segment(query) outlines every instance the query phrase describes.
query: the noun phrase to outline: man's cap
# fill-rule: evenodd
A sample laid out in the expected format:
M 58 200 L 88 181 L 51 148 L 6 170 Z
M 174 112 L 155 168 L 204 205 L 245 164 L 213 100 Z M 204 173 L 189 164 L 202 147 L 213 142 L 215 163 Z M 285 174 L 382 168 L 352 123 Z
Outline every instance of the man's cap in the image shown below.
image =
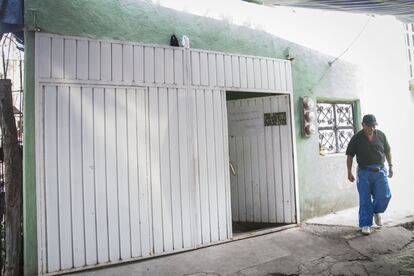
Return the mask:
M 368 114 L 364 116 L 362 122 L 363 123 L 366 125 L 370 126 L 375 125 L 377 125 L 377 121 L 374 115 L 370 114 Z

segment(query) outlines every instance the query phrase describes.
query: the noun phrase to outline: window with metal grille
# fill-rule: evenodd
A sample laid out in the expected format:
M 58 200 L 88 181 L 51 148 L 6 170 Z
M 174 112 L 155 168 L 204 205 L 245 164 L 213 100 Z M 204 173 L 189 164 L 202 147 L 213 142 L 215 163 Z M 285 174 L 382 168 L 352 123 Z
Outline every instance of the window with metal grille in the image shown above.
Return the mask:
M 317 117 L 319 140 L 319 147 L 321 155 L 345 152 L 349 142 L 355 132 L 354 119 L 354 104 L 351 102 L 347 103 L 323 102 L 317 102 Z
M 405 24 L 405 37 L 407 49 L 407 57 L 409 69 L 408 67 L 409 78 L 414 80 L 414 23 L 409 23 L 411 24 Z

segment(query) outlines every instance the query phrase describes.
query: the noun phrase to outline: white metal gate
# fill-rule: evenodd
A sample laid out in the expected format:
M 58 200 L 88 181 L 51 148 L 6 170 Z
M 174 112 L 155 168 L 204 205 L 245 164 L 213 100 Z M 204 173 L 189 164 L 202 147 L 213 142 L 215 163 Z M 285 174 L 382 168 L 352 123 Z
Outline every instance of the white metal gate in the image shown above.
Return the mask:
M 60 36 L 36 32 L 35 51 L 36 178 L 38 210 L 39 273 L 43 274 L 140 258 L 197 247 L 204 244 L 227 240 L 232 237 L 226 101 L 226 90 L 234 90 L 288 93 L 292 92 L 290 65 L 287 61 L 164 46 Z
M 276 96 L 228 101 L 229 127 L 230 161 L 234 166 L 236 174 L 231 176 L 232 221 L 251 222 L 292 223 L 296 221 L 294 190 L 293 155 L 289 95 Z M 286 117 L 286 122 L 270 126 L 264 126 L 264 114 L 276 114 Z

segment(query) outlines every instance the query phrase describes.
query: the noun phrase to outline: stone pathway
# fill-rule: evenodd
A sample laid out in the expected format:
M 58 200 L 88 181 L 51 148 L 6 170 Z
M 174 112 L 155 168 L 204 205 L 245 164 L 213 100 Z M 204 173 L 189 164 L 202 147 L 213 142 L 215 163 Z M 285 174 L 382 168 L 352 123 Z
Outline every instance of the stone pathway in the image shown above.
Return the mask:
M 396 275 L 414 275 L 414 231 L 400 227 L 394 227 L 382 229 L 374 229 L 374 232 L 368 236 L 364 236 L 359 233 L 355 227 L 310 225 L 306 225 L 300 228 L 300 231 L 311 234 L 317 237 L 334 241 L 336 245 L 328 252 L 320 257 L 301 261 L 291 256 L 285 260 L 279 259 L 269 263 L 235 273 L 233 275 L 270 275 L 274 276 L 283 275 L 301 275 L 306 276 L 327 275 L 359 275 L 363 276 L 368 275 L 383 276 Z M 270 272 L 272 266 L 274 271 Z
M 371 235 L 367 236 L 362 235 L 357 227 L 342 226 L 305 224 L 300 227 L 265 235 L 172 255 L 131 263 L 78 273 L 78 275 L 133 275 L 152 276 L 157 275 L 180 276 L 184 275 L 203 276 L 231 275 L 235 276 L 282 275 L 301 275 L 305 276 L 328 275 L 371 275 L 375 276 L 390 275 L 414 275 L 414 233 L 411 227 L 391 226 L 375 229 Z

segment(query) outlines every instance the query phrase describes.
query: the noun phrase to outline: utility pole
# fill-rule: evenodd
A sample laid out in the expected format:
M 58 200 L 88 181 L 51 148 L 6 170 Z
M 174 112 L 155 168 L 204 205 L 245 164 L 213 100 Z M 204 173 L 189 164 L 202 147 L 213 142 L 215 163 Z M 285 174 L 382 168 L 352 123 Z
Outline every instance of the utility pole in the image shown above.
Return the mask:
M 21 263 L 22 249 L 21 209 L 22 211 L 22 163 L 19 145 L 17 138 L 17 132 L 13 109 L 11 87 L 11 79 L 0 79 L 0 125 L 3 137 L 3 144 L 5 171 L 5 224 L 6 252 L 5 276 L 18 276 L 23 274 Z

